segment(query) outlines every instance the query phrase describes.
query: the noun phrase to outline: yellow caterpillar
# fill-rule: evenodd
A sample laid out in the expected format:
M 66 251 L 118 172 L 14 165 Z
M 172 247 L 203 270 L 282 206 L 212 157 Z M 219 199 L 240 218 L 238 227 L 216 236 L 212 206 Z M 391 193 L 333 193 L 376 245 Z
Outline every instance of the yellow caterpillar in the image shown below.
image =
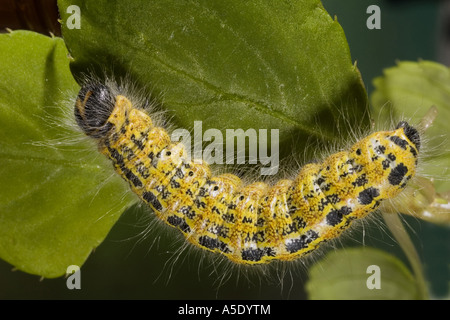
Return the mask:
M 301 169 L 294 180 L 280 180 L 273 187 L 259 181 L 245 186 L 237 176 L 228 173 L 213 177 L 207 164 L 188 160 L 184 144 L 171 142 L 168 132 L 163 128 L 154 126 L 151 117 L 146 112 L 135 107 L 126 96 L 113 93 L 106 85 L 92 81 L 81 88 L 75 106 L 75 119 L 83 131 L 98 142 L 99 150 L 112 160 L 115 169 L 130 185 L 132 190 L 151 207 L 157 216 L 171 226 L 179 229 L 189 242 L 203 249 L 219 253 L 239 264 L 263 264 L 275 260 L 295 260 L 316 249 L 321 243 L 338 237 L 355 219 L 359 219 L 376 210 L 383 200 L 396 197 L 415 174 L 420 146 L 419 132 L 405 121 L 400 122 L 394 130 L 376 132 L 360 140 L 347 151 L 335 153 L 320 163 L 308 164 Z

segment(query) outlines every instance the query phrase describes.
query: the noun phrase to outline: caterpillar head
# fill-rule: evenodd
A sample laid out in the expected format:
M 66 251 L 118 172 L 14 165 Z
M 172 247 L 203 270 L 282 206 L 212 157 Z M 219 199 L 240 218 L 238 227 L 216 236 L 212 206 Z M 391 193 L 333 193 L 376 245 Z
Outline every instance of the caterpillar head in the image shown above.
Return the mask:
M 419 132 L 405 121 L 401 121 L 397 125 L 393 135 L 389 137 L 391 144 L 396 150 L 397 157 L 396 166 L 392 169 L 388 178 L 389 183 L 394 186 L 400 186 L 400 188 L 404 188 L 406 184 L 415 174 L 418 161 L 418 155 L 420 147 L 420 137 Z
M 98 83 L 88 83 L 81 88 L 76 101 L 74 113 L 78 126 L 84 131 L 86 135 L 96 138 L 102 138 L 108 133 L 112 126 L 112 124 L 108 122 L 108 120 L 114 108 L 115 103 L 115 99 L 109 88 L 102 84 Z
M 420 149 L 421 142 L 420 140 L 420 136 L 418 130 L 411 126 L 405 121 L 400 121 L 396 127 L 396 129 L 403 129 L 403 131 L 406 137 L 413 143 L 417 150 L 418 152 Z
M 409 180 L 415 175 L 417 165 L 420 146 L 420 137 L 419 132 L 405 121 L 400 121 L 394 131 L 389 131 L 379 132 L 375 139 L 372 139 L 373 148 L 371 157 L 376 160 L 373 162 L 378 163 L 378 172 L 383 172 L 382 175 L 386 175 L 387 181 L 389 188 L 385 189 L 391 192 L 397 192 L 404 188 Z M 393 197 L 392 193 L 389 197 Z

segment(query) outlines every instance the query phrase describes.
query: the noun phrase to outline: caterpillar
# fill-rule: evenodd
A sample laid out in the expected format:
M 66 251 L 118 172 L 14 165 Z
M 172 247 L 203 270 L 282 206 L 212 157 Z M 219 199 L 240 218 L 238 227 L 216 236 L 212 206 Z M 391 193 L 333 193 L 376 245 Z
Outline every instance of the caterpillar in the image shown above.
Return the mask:
M 289 261 L 298 259 L 315 250 L 323 243 L 336 238 L 356 219 L 360 219 L 375 211 L 384 200 L 395 198 L 415 175 L 421 140 L 419 132 L 405 121 L 401 121 L 393 130 L 376 132 L 360 140 L 347 150 L 333 154 L 320 163 L 312 163 L 302 166 L 294 180 L 283 179 L 270 186 L 262 181 L 245 185 L 238 176 L 229 173 L 213 176 L 207 163 L 188 159 L 184 144 L 172 142 L 167 129 L 155 125 L 149 113 L 133 104 L 128 97 L 99 82 L 91 81 L 81 87 L 75 103 L 74 113 L 77 124 L 85 134 L 96 141 L 99 151 L 111 160 L 116 172 L 128 182 L 133 192 L 152 209 L 158 218 L 181 232 L 190 243 L 205 250 L 223 255 L 236 264 L 247 265 L 266 264 L 274 260 Z

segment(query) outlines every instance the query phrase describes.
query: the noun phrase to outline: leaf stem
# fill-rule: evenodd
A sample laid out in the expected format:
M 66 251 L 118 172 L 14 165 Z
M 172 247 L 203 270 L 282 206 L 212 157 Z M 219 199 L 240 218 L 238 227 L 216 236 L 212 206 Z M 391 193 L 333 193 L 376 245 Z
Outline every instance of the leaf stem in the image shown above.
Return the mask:
M 424 275 L 421 261 L 413 243 L 412 242 L 400 219 L 398 214 L 392 213 L 383 213 L 383 217 L 386 222 L 389 229 L 397 241 L 407 257 L 417 281 L 418 285 L 419 292 L 422 299 L 429 299 L 429 296 Z

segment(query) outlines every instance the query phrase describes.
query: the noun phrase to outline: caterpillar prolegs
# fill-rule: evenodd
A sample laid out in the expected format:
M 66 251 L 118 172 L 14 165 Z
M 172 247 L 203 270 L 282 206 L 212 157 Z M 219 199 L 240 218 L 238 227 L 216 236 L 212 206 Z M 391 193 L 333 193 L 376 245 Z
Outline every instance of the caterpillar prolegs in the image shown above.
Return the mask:
M 93 82 L 82 86 L 75 105 L 75 119 L 85 134 L 97 140 L 100 152 L 112 160 L 115 169 L 130 185 L 132 190 L 153 209 L 158 218 L 181 231 L 189 242 L 200 248 L 221 254 L 238 264 L 262 264 L 277 260 L 292 260 L 297 259 L 314 250 L 322 243 L 337 237 L 356 219 L 362 218 L 377 209 L 383 200 L 396 197 L 415 174 L 420 146 L 420 137 L 417 130 L 404 121 L 400 122 L 394 130 L 376 132 L 360 140 L 348 150 L 331 155 L 321 163 L 313 163 L 303 166 L 293 180 L 284 179 L 271 186 L 259 181 L 246 185 L 234 174 L 211 175 L 209 165 L 188 159 L 184 144 L 172 142 L 166 129 L 153 125 L 151 116 L 145 111 L 138 108 L 125 96 L 114 92 L 103 84 Z

